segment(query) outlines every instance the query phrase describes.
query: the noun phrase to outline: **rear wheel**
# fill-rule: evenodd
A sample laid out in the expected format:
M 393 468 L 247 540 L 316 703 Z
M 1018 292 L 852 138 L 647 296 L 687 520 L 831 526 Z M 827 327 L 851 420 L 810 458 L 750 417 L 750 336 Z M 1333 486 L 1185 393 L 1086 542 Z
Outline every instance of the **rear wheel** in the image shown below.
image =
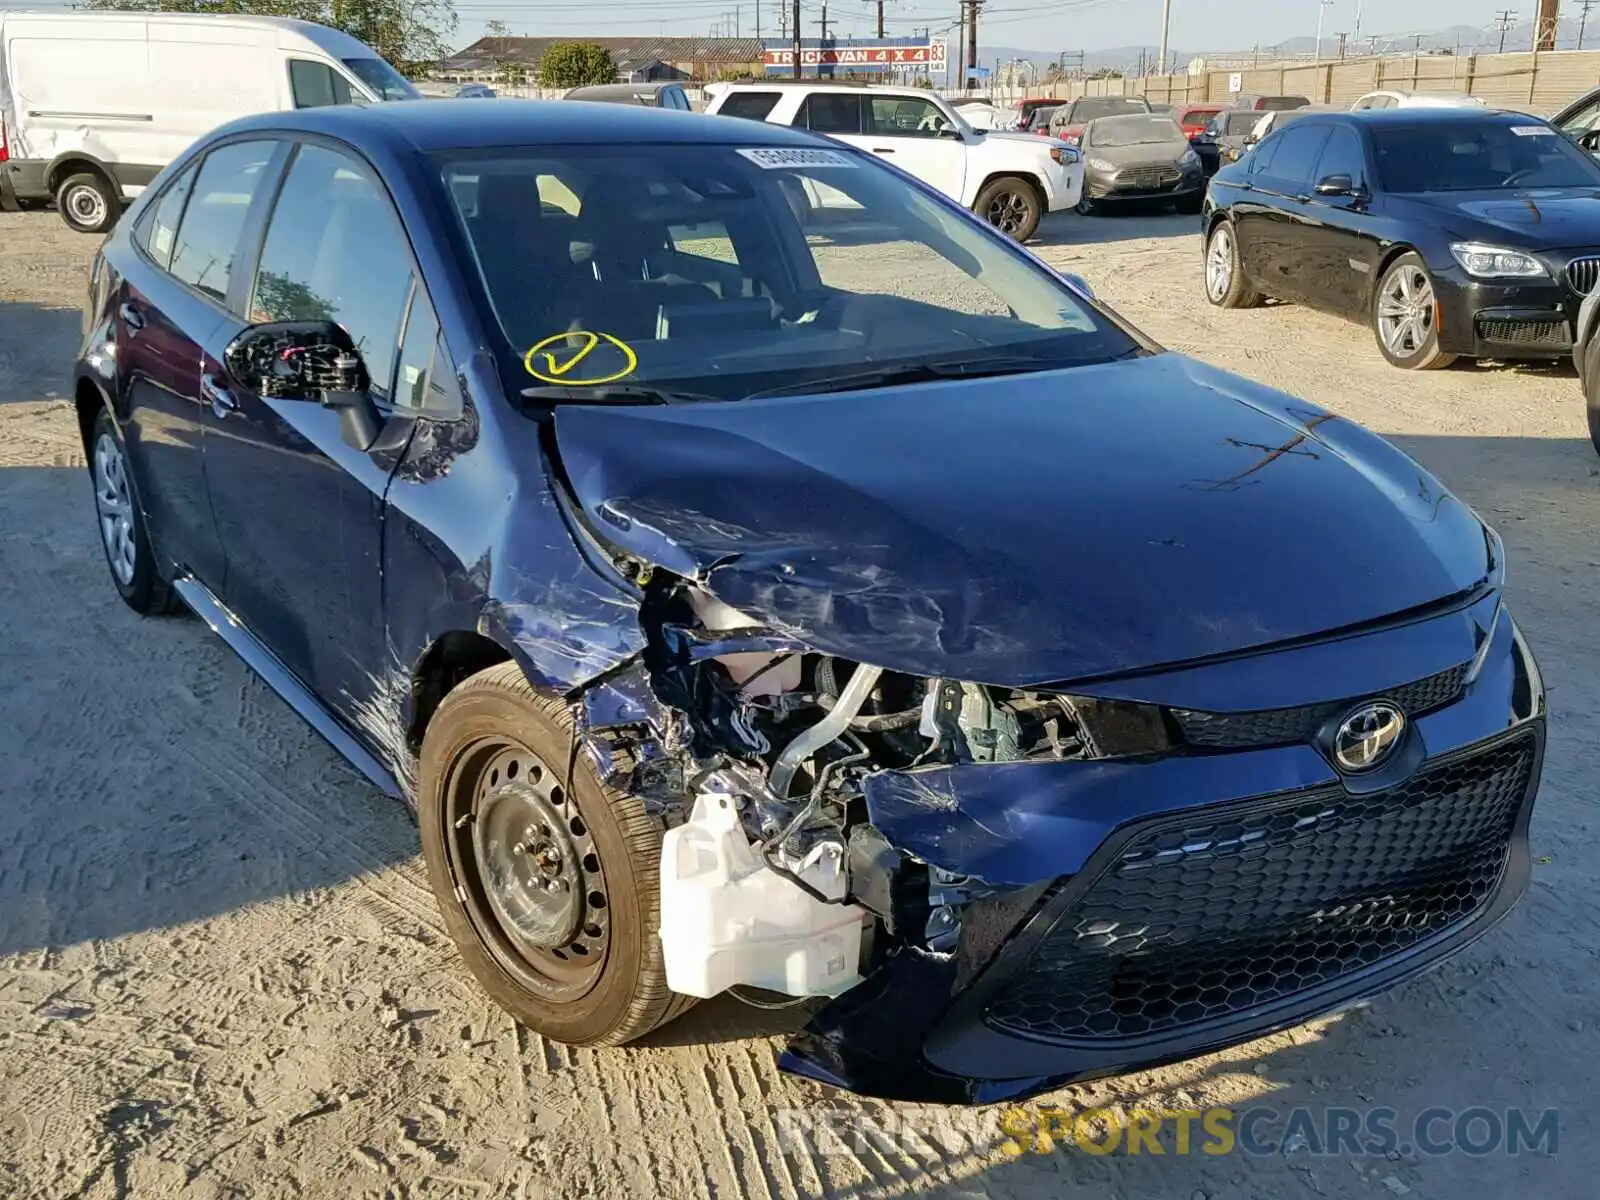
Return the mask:
M 141 615 L 153 615 L 175 610 L 179 604 L 157 568 L 141 512 L 134 496 L 125 448 L 119 431 L 109 412 L 101 408 L 91 429 L 89 466 L 94 489 L 97 524 L 112 581 L 123 601 Z
M 103 233 L 114 225 L 120 210 L 120 199 L 114 187 L 102 175 L 85 172 L 71 175 L 61 183 L 56 192 L 57 209 L 65 222 L 76 231 L 87 233 Z
M 1207 239 L 1205 261 L 1205 287 L 1208 300 L 1214 305 L 1226 308 L 1242 308 L 1255 307 L 1262 303 L 1263 296 L 1250 282 L 1243 269 L 1236 237 L 1231 221 L 1225 219 L 1218 222 Z
M 463 960 L 490 996 L 522 1023 L 553 1040 L 580 1045 L 617 1045 L 636 1038 L 685 1011 L 693 1001 L 668 990 L 659 936 L 659 854 L 663 830 L 637 797 L 605 787 L 576 746 L 573 723 L 565 705 L 534 692 L 514 662 L 479 671 L 447 695 L 429 724 L 421 755 L 418 799 L 422 841 L 432 888 Z
M 1037 189 L 1025 180 L 1015 177 L 1003 177 L 992 181 L 981 190 L 974 204 L 974 211 L 995 227 L 1019 242 L 1025 242 L 1035 233 L 1042 214 L 1042 204 Z
M 1416 253 L 1406 253 L 1397 258 L 1384 273 L 1374 296 L 1372 307 L 1373 328 L 1380 350 L 1391 364 L 1409 370 L 1441 369 L 1452 364 L 1458 356 L 1441 351 L 1438 340 L 1436 295 L 1424 261 Z

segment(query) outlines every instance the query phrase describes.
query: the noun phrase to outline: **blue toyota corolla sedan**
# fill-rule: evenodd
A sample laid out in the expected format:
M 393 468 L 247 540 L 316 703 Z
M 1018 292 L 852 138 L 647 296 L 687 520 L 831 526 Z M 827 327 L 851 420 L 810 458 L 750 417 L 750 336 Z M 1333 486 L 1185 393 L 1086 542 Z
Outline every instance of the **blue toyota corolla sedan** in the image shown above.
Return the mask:
M 131 208 L 94 261 L 75 395 L 112 584 L 140 614 L 193 609 L 374 784 L 414 803 L 431 884 L 465 963 L 492 998 L 545 1037 L 592 1047 L 634 1040 L 708 995 L 825 997 L 783 1056 L 789 1071 L 871 1095 L 978 1103 L 1193 1055 L 1339 1008 L 1432 966 L 1494 925 L 1526 889 L 1528 824 L 1544 754 L 1545 700 L 1538 668 L 1502 601 L 1503 551 L 1497 534 L 1406 455 L 1330 412 L 1158 348 L 1086 292 L 936 193 L 851 147 L 769 124 L 624 107 L 503 102 L 278 112 L 225 126 L 189 149 Z

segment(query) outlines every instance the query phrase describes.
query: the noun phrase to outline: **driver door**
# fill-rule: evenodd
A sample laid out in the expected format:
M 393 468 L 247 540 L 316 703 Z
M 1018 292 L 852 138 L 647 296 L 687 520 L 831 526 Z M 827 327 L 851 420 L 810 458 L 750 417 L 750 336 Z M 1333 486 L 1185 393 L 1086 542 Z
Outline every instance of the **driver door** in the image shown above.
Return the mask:
M 386 661 L 381 570 L 384 498 L 412 422 L 394 414 L 394 382 L 403 330 L 416 284 L 409 245 L 385 190 L 360 160 L 323 144 L 300 143 L 293 152 L 249 277 L 239 288 L 239 315 L 227 320 L 205 348 L 213 418 L 206 434 L 205 461 L 212 506 L 228 560 L 222 598 L 245 625 L 332 710 L 349 719 L 372 697 Z M 338 412 L 304 400 L 267 399 L 251 391 L 224 366 L 224 347 L 252 324 L 279 320 L 334 320 L 351 335 L 372 379 L 371 395 L 387 419 L 374 446 L 361 451 L 343 441 Z
M 963 195 L 967 149 L 959 130 L 941 108 L 930 99 L 869 93 L 865 107 L 865 128 L 860 142 L 864 147 L 959 202 Z

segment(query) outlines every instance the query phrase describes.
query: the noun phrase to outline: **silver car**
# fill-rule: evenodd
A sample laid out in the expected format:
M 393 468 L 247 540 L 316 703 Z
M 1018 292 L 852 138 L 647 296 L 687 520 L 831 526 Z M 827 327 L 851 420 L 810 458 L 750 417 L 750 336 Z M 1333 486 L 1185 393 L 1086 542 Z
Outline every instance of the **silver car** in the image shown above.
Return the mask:
M 1171 115 L 1154 113 L 1106 117 L 1089 122 L 1081 139 L 1086 175 L 1077 211 L 1086 216 L 1109 201 L 1136 200 L 1164 200 L 1185 211 L 1199 212 L 1204 196 L 1205 176 L 1201 161 L 1181 127 Z

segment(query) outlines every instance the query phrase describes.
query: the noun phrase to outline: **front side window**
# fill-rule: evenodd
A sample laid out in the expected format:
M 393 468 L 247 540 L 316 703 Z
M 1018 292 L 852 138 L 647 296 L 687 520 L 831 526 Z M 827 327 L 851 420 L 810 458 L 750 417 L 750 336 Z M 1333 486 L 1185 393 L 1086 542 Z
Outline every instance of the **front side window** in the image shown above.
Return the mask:
M 1372 137 L 1382 189 L 1401 194 L 1506 188 L 1560 187 L 1593 188 L 1600 186 L 1600 166 L 1549 125 L 1533 117 L 1513 122 L 1479 119 L 1373 128 Z
M 197 168 L 191 164 L 179 177 L 166 187 L 136 232 L 138 243 L 159 267 L 169 268 L 183 210 L 196 178 Z
M 1312 175 L 1328 136 L 1328 128 L 1316 126 L 1296 126 L 1285 130 L 1272 140 L 1277 143 L 1277 149 L 1270 162 L 1260 168 L 1260 173 L 1268 176 L 1275 182 L 1285 187 L 1296 187 L 1310 184 Z
M 735 92 L 729 95 L 718 110 L 718 115 L 731 116 L 760 121 L 764 121 L 770 114 L 780 98 L 780 92 Z
M 356 57 L 343 60 L 345 66 L 382 101 L 403 101 L 420 99 L 421 95 L 412 84 L 384 59 L 377 57 Z
M 672 144 L 460 152 L 440 157 L 441 194 L 452 198 L 488 307 L 485 324 L 502 332 L 501 357 L 515 388 L 624 382 L 729 399 L 865 370 L 935 364 L 1021 363 L 1024 370 L 1102 361 L 1140 351 L 1139 343 L 1003 237 L 910 185 L 897 173 L 849 150 Z M 552 212 L 536 201 L 552 177 L 581 199 L 578 217 Z
M 849 135 L 862 133 L 861 97 L 854 94 L 832 93 L 814 93 L 806 98 L 794 124 L 820 133 Z
M 376 397 L 388 398 L 402 319 L 412 288 L 412 272 L 406 239 L 384 191 L 357 161 L 321 146 L 302 145 L 290 167 L 269 223 L 249 307 L 250 321 L 335 321 L 347 331 L 363 356 Z
M 463 408 L 462 398 L 435 314 L 425 295 L 419 292 L 414 295 L 407 318 L 399 356 L 393 402 L 396 409 L 406 413 L 448 420 L 461 416 Z
M 1596 127 L 1600 122 L 1600 97 L 1578 109 L 1562 123 L 1561 130 L 1571 136 L 1578 136 Z
M 1361 188 L 1366 186 L 1366 173 L 1365 160 L 1360 137 L 1352 128 L 1342 126 L 1333 128 L 1315 172 L 1316 181 L 1320 181 L 1331 176 L 1348 176 L 1354 187 Z
M 327 64 L 306 60 L 295 59 L 289 65 L 292 93 L 296 108 L 300 109 L 351 104 L 357 98 L 344 77 Z
M 268 141 L 250 141 L 226 144 L 205 155 L 174 241 L 169 269 L 173 276 L 219 302 L 226 301 L 230 287 L 233 262 L 252 202 L 278 143 Z
M 869 133 L 878 136 L 894 136 L 936 138 L 951 122 L 935 104 L 927 99 L 872 95 L 868 105 Z

